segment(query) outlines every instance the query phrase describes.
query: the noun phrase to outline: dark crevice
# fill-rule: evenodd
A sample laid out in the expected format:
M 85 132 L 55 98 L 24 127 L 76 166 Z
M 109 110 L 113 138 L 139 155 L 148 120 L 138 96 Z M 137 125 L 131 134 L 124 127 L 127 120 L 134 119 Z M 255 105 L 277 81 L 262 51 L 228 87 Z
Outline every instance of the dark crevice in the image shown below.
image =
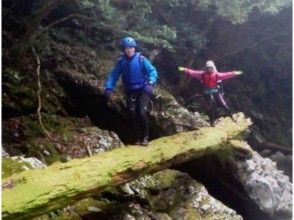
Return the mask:
M 135 195 L 123 195 L 107 191 L 101 193 L 101 198 L 100 196 L 96 199 L 101 200 L 102 197 L 104 201 L 108 201 L 109 205 L 110 206 L 106 208 L 102 211 L 97 213 L 93 212 L 91 212 L 80 217 L 84 220 L 104 219 L 103 220 L 121 219 L 122 216 L 124 212 L 130 211 L 129 204 L 140 204 L 140 206 L 148 206 L 148 205 L 147 201 Z
M 127 115 L 125 107 L 122 103 L 119 104 L 118 109 L 112 108 L 108 106 L 104 97 L 100 94 L 93 94 L 90 89 L 85 86 L 76 85 L 69 81 L 59 80 L 60 84 L 69 97 L 73 105 L 71 105 L 64 103 L 64 106 L 67 112 L 72 116 L 77 117 L 81 117 L 88 116 L 94 125 L 102 129 L 110 130 L 116 133 L 122 141 L 126 144 L 134 142 L 135 137 L 133 136 L 133 132 L 129 123 L 128 115 Z
M 102 192 L 101 195 L 102 198 L 112 202 L 114 202 L 118 204 L 123 204 L 131 202 L 134 203 L 140 203 L 142 205 L 147 205 L 147 201 L 143 199 L 138 196 L 134 195 L 127 195 L 123 196 L 120 194 L 116 194 L 106 191 L 107 192 Z
M 2 120 L 10 119 L 11 118 L 25 116 L 36 113 L 36 109 L 29 109 L 20 111 L 12 107 L 3 106 L 2 109 Z

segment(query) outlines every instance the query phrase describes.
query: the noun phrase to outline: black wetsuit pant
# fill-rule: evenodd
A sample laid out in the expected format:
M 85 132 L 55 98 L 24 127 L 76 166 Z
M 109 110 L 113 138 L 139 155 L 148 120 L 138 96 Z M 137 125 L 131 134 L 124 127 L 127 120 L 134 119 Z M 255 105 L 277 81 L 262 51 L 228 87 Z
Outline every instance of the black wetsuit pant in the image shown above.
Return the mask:
M 216 118 L 217 109 L 218 107 L 222 107 L 228 115 L 232 118 L 232 112 L 225 100 L 223 94 L 220 92 L 216 92 L 214 93 L 208 94 L 204 94 L 204 99 L 205 97 L 210 122 L 212 124 Z
M 151 95 L 143 90 L 140 89 L 136 90 L 128 91 L 126 101 L 127 99 L 127 106 L 130 116 L 131 123 L 136 136 L 137 140 L 141 141 L 145 139 L 146 140 L 148 140 L 149 136 L 149 115 L 151 108 Z

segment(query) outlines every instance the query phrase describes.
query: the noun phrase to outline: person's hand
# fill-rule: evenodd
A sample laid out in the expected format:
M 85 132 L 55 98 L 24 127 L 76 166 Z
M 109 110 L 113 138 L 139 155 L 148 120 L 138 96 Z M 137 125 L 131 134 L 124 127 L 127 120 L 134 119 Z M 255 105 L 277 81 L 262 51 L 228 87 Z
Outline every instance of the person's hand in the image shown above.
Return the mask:
M 234 71 L 235 75 L 239 75 L 244 73 L 241 71 Z
M 185 68 L 183 67 L 178 67 L 178 70 L 181 71 L 185 71 Z
M 107 99 L 110 99 L 113 93 L 114 92 L 110 89 L 105 89 L 104 94 Z
M 153 94 L 154 86 L 151 84 L 146 84 L 144 87 L 144 91 L 150 94 Z

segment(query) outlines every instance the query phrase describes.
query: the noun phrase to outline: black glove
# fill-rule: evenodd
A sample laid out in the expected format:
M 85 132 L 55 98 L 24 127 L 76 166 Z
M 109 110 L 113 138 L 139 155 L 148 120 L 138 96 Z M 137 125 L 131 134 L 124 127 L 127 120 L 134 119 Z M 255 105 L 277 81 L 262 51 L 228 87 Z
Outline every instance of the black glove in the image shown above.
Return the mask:
M 150 84 L 146 84 L 143 89 L 144 89 L 145 92 L 149 94 L 153 94 L 154 86 L 155 85 Z
M 105 89 L 104 94 L 107 99 L 110 99 L 113 93 L 114 92 L 110 89 Z

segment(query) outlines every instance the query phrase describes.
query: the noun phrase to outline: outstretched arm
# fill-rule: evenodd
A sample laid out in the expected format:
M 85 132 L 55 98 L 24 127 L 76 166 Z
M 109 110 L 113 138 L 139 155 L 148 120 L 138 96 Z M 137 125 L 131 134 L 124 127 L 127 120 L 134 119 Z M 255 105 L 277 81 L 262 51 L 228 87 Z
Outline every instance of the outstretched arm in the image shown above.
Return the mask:
M 201 77 L 204 71 L 189 69 L 190 68 L 179 67 L 179 71 L 184 71 L 185 74 L 192 77 L 197 79 L 201 79 Z
M 237 75 L 241 74 L 243 72 L 237 71 L 233 71 L 229 72 L 218 72 L 217 75 L 219 80 L 224 80 L 232 78 Z

